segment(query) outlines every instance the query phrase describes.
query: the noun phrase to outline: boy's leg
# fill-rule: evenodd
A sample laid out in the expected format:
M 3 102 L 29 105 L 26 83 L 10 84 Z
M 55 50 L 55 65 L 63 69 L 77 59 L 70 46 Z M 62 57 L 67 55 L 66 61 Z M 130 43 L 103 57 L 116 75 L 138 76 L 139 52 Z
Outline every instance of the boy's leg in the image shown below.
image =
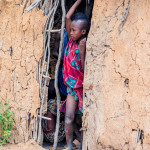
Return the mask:
M 74 96 L 72 96 L 69 94 L 68 93 L 66 104 L 66 110 L 65 123 L 65 127 L 66 137 L 67 145 L 68 149 L 71 149 L 72 148 L 73 136 L 73 125 L 75 113 L 77 103 L 74 99 Z

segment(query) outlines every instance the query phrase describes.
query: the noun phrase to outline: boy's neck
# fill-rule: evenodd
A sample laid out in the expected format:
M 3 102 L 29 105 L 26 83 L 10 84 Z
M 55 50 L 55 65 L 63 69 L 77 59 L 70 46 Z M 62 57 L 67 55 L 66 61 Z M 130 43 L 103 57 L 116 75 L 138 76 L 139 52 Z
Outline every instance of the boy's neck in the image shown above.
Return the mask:
M 84 36 L 83 36 L 78 40 L 76 42 L 78 45 L 80 41 L 86 37 Z

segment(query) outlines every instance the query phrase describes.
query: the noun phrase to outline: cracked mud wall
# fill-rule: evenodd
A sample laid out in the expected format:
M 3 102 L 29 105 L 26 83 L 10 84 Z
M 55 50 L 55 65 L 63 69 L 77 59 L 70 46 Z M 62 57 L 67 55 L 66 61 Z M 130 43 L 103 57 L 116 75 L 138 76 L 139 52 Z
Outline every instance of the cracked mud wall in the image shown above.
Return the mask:
M 95 0 L 90 32 L 88 38 L 87 44 L 86 67 L 84 86 L 85 97 L 84 100 L 84 120 L 83 124 L 84 136 L 84 149 L 92 150 L 99 149 L 103 149 L 132 150 L 136 144 L 137 131 L 130 132 L 134 129 L 140 129 L 144 131 L 144 136 L 143 145 L 141 145 L 141 141 L 138 142 L 136 149 L 139 150 L 143 149 L 146 150 L 150 149 L 150 41 L 149 43 L 150 35 L 150 15 L 149 11 L 150 5 L 150 0 L 142 0 L 130 1 L 130 8 L 128 16 L 123 28 L 123 30 L 120 35 L 118 31 L 119 24 L 120 24 L 127 5 L 127 0 L 123 1 L 124 0 Z
M 24 13 L 24 5 L 23 7 L 24 2 L 19 0 L 0 0 L 0 100 L 9 101 L 11 109 L 15 114 L 14 120 L 15 120 L 12 136 L 11 142 L 14 143 L 26 142 L 31 137 L 31 133 L 32 123 L 32 116 L 36 115 L 36 111 L 40 104 L 39 93 L 39 83 L 36 81 L 37 63 L 43 55 L 43 34 L 42 34 L 45 21 L 45 18 L 42 11 L 37 11 L 37 13 L 35 9 L 28 13 Z M 29 119 L 26 114 L 30 114 L 30 123 L 28 124 Z M 29 6 L 29 3 L 26 5 Z

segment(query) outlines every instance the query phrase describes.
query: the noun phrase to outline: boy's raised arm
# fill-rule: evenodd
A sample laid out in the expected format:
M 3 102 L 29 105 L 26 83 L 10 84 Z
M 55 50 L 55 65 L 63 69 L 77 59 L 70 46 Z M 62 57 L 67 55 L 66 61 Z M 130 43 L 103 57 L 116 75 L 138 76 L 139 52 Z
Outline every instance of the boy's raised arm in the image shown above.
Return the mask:
M 71 18 L 73 14 L 78 6 L 82 1 L 83 0 L 77 0 L 74 4 L 70 9 L 66 15 L 66 29 L 69 37 L 70 39 L 70 32 L 71 22 Z

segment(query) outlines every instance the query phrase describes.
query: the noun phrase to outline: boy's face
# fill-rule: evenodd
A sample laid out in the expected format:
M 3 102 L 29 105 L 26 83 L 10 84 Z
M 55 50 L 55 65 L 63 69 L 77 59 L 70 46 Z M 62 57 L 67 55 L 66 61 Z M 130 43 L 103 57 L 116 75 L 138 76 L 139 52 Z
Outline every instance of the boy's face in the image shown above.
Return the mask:
M 83 30 L 81 29 L 81 25 L 77 22 L 79 21 L 73 21 L 71 22 L 71 26 L 70 30 L 71 28 L 70 34 L 71 38 L 75 41 L 79 40 L 84 34 Z

